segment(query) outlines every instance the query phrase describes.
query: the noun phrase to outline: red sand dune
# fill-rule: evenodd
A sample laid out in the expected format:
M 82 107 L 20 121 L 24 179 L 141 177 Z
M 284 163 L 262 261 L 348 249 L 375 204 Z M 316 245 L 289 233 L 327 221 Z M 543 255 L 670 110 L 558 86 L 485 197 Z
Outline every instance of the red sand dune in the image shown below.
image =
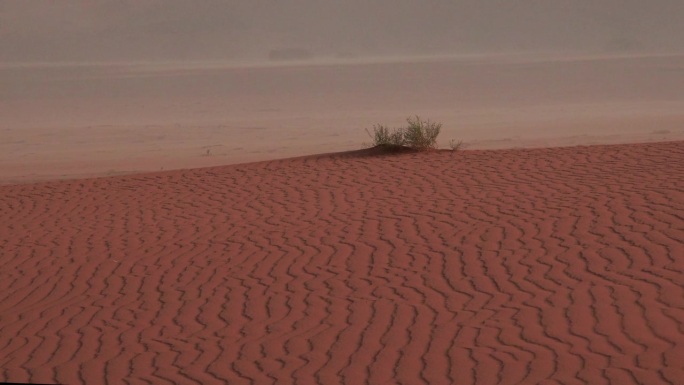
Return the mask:
M 0 186 L 0 380 L 96 384 L 110 383 L 249 384 L 428 384 L 606 384 L 683 384 L 684 368 L 684 142 L 543 149 L 418 153 L 384 156 L 362 152 L 150 174 L 8 186 Z

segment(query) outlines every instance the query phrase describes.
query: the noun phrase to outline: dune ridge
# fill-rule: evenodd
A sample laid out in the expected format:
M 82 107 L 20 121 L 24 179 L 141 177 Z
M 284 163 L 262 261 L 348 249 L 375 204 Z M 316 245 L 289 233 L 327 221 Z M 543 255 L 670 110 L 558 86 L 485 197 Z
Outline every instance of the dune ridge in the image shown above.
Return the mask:
M 80 383 L 285 384 L 456 384 L 584 383 L 599 384 L 679 384 L 684 374 L 684 142 L 534 149 L 492 150 L 386 155 L 363 153 L 307 157 L 238 165 L 113 177 L 0 186 L 0 381 Z
M 0 67 L 0 185 L 62 179 L 80 179 L 98 176 L 244 163 L 326 152 L 353 150 L 369 139 L 365 131 L 375 125 L 404 126 L 406 117 L 416 115 L 444 124 L 438 145 L 446 149 L 450 139 L 461 140 L 471 149 L 496 149 L 675 141 L 684 139 L 684 54 L 659 55 L 573 54 L 504 54 L 362 62 L 234 67 L 225 62 L 129 63 L 85 63 L 66 65 Z

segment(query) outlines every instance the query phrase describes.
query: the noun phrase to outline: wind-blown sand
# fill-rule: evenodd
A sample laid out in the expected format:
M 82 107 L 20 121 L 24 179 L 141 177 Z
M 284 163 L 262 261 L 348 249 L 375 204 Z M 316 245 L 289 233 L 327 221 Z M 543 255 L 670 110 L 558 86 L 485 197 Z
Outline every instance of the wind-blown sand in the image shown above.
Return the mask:
M 462 140 L 472 149 L 558 146 L 684 140 L 684 55 L 599 55 L 587 56 L 527 54 L 508 54 L 396 60 L 392 61 L 243 66 L 226 63 L 104 63 L 0 66 L 0 184 L 222 165 L 358 149 L 369 140 L 364 129 L 378 123 L 393 126 L 403 125 L 407 116 L 417 114 L 444 124 L 439 143 L 445 149 L 450 139 Z
M 682 384 L 684 370 L 684 142 L 542 149 L 416 153 L 387 156 L 365 151 L 212 168 L 0 187 L 0 380 L 98 384 L 106 383 L 355 384 L 492 384 L 549 383 Z

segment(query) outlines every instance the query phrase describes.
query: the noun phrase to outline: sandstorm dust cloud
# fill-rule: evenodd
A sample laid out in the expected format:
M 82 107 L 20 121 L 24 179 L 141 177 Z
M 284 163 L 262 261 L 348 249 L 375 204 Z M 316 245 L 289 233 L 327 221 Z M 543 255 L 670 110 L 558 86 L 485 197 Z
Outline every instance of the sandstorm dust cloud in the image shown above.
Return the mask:
M 0 62 L 183 60 L 268 60 L 294 58 L 351 58 L 378 56 L 449 54 L 491 52 L 585 51 L 596 52 L 663 52 L 682 51 L 684 43 L 684 3 L 680 0 L 657 0 L 646 2 L 641 0 L 565 1 L 520 0 L 468 1 L 439 0 L 427 1 L 386 0 L 378 1 L 352 0 L 341 2 L 305 0 L 277 1 L 210 1 L 193 2 L 181 0 L 42 1 L 0 0 Z

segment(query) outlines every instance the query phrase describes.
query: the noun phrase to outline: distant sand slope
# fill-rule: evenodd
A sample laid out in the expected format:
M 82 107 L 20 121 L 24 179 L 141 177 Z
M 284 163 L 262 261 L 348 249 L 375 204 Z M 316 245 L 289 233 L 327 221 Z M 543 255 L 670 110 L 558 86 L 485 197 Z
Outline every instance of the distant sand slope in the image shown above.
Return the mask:
M 684 54 L 658 55 L 589 56 L 534 54 L 506 54 L 359 62 L 280 65 L 241 67 L 219 62 L 173 63 L 118 63 L 0 66 L 0 184 L 6 184 L 224 165 L 356 149 L 369 140 L 364 129 L 379 123 L 396 127 L 404 124 L 407 117 L 415 114 L 443 123 L 439 144 L 446 149 L 450 139 L 463 140 L 470 149 L 486 149 L 656 142 L 684 140 Z
M 163 173 L 0 187 L 0 381 L 86 383 L 319 384 L 494 384 L 547 383 L 682 384 L 684 368 L 684 142 L 653 144 L 375 156 L 362 152 Z

